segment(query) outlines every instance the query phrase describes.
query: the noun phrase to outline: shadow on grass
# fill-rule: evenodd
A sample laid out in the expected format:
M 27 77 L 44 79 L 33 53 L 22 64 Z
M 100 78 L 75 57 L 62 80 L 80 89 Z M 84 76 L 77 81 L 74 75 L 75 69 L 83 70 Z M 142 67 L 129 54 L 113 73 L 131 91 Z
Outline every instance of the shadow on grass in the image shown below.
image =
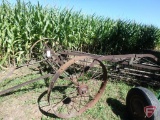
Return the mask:
M 47 95 L 48 90 L 45 91 L 39 96 L 37 101 L 39 109 L 41 112 L 43 114 L 48 117 L 55 118 L 60 118 L 56 116 L 53 112 L 54 111 L 50 112 L 51 108 L 48 108 L 48 110 L 43 109 L 43 108 L 51 105 L 49 103 L 48 100 L 45 100 L 48 104 L 47 104 L 43 106 L 42 107 L 40 103 L 43 102 L 43 98 L 48 96 Z M 72 84 L 67 85 L 69 86 L 62 86 L 64 87 L 59 86 L 55 86 L 52 90 L 52 92 L 58 91 L 62 94 L 65 94 L 65 89 L 66 89 Z M 66 97 L 65 95 L 64 99 Z M 59 103 L 58 101 L 57 104 Z
M 106 101 L 107 103 L 111 108 L 114 114 L 115 114 L 121 118 L 121 120 L 129 120 L 129 117 L 127 113 L 126 106 L 122 104 L 119 100 L 112 98 L 108 98 Z
M 49 112 L 45 110 L 43 110 L 43 106 L 42 108 L 39 103 L 40 103 L 41 99 L 47 94 L 47 90 L 43 92 L 39 97 L 37 101 L 40 112 L 46 116 L 48 116 L 54 118 L 59 118 L 57 116 L 52 113 Z

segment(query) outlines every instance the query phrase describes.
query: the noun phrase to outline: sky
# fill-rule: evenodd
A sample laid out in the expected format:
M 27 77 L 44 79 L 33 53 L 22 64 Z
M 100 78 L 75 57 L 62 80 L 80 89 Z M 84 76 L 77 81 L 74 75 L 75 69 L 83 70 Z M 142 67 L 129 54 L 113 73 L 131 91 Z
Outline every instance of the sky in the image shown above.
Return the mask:
M 108 17 L 115 20 L 120 19 L 124 20 L 128 20 L 135 21 L 135 22 L 149 25 L 151 24 L 155 26 L 160 28 L 160 0 L 31 0 L 30 1 L 34 4 L 37 4 L 37 1 L 39 1 L 40 4 L 44 6 L 55 7 L 53 6 L 64 8 L 73 8 L 73 11 L 81 11 L 82 14 L 92 15 L 94 14 L 97 16 Z M 11 3 L 16 3 L 16 0 L 7 0 Z M 25 0 L 25 1 L 29 1 L 29 0 Z

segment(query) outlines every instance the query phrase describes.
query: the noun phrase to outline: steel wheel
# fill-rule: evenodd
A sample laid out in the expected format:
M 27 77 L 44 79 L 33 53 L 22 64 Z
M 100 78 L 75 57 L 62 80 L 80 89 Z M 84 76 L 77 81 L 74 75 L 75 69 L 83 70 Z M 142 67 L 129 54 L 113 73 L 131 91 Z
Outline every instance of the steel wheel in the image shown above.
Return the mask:
M 63 56 L 62 56 L 58 53 L 63 50 L 62 46 L 58 44 L 58 42 L 51 38 L 43 38 L 45 39 L 41 39 L 35 42 L 30 49 L 30 55 L 31 61 L 41 61 L 39 68 L 42 70 L 40 71 L 46 71 L 50 72 L 55 73 L 62 64 L 64 64 Z
M 79 57 L 77 57 L 72 59 L 62 66 L 60 68 L 55 75 L 53 79 L 50 84 L 48 91 L 48 102 L 46 101 L 45 96 L 39 100 L 39 106 L 42 112 L 43 111 L 48 111 L 48 113 L 52 113 L 59 117 L 64 118 L 68 118 L 73 117 L 77 115 L 79 115 L 89 108 L 93 106 L 100 98 L 105 89 L 107 81 L 107 72 L 105 66 L 99 60 L 95 60 L 91 57 L 83 56 Z

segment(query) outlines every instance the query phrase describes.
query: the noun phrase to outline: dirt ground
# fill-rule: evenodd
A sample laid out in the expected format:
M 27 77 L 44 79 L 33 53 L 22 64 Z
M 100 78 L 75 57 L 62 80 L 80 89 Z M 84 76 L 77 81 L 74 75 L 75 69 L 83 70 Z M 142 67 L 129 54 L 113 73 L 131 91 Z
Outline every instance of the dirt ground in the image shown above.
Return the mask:
M 38 97 L 41 93 L 35 93 L 31 91 L 32 92 L 28 92 L 21 95 L 16 96 L 13 94 L 14 95 L 5 96 L 4 100 L 0 103 L 0 119 L 5 120 L 40 120 L 42 118 L 42 114 L 39 110 L 37 101 Z M 33 104 L 30 104 L 31 103 Z
M 21 93 L 18 93 L 18 95 L 14 94 L 12 94 L 4 96 L 0 96 L 0 120 L 40 120 L 42 118 L 42 114 L 39 109 L 38 106 L 37 100 L 41 92 L 37 92 L 34 90 L 29 90 L 29 91 Z M 15 78 L 20 76 L 24 76 L 31 73 L 33 74 L 35 73 L 36 75 L 37 71 L 31 71 L 28 67 L 24 67 L 14 71 L 12 75 L 9 77 L 7 78 Z M 4 71 L 0 71 L 0 82 L 9 72 L 13 70 L 13 68 L 9 68 L 8 70 Z M 37 67 L 35 66 L 31 68 L 33 69 Z M 46 89 L 42 88 L 42 89 L 46 90 L 47 88 Z M 43 93 L 43 90 L 42 91 Z
M 15 78 L 21 76 L 22 76 L 32 73 L 37 73 L 38 69 L 37 70 L 38 64 L 37 64 L 30 66 L 25 66 L 17 69 L 13 69 L 16 67 L 12 67 L 5 69 L 7 70 L 0 70 L 0 74 L 1 78 L 0 76 L 0 83 L 3 78 L 6 78 L 4 79 L 9 78 Z

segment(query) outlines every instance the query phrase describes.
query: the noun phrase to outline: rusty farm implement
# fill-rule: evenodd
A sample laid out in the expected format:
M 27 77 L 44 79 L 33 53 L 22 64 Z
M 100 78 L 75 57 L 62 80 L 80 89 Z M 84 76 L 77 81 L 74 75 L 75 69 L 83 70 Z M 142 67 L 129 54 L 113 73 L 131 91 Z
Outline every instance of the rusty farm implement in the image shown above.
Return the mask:
M 57 43 L 52 43 L 48 41 L 52 39 L 45 38 L 47 39 L 41 39 L 34 43 L 30 50 L 30 58 L 33 58 L 25 64 L 17 67 L 13 67 L 0 81 L 1 83 L 5 81 L 16 70 L 25 66 L 31 66 L 38 63 L 40 65 L 36 67 L 42 72 L 47 68 L 49 68 L 48 73 L 37 78 L 35 78 L 7 89 L 0 91 L 0 97 L 22 87 L 29 84 L 45 78 L 52 77 L 49 83 L 48 90 L 41 94 L 38 100 L 39 109 L 43 113 L 47 112 L 55 115 L 61 118 L 67 118 L 74 117 L 82 113 L 92 106 L 99 100 L 103 93 L 107 84 L 107 79 L 115 79 L 119 80 L 122 79 L 130 83 L 139 84 L 145 84 L 150 85 L 155 87 L 160 86 L 160 70 L 159 59 L 156 55 L 152 54 L 137 54 L 115 55 L 101 55 L 93 54 L 77 51 L 67 50 Z M 40 44 L 44 46 L 40 47 Z

